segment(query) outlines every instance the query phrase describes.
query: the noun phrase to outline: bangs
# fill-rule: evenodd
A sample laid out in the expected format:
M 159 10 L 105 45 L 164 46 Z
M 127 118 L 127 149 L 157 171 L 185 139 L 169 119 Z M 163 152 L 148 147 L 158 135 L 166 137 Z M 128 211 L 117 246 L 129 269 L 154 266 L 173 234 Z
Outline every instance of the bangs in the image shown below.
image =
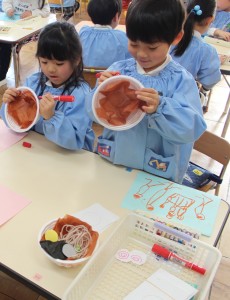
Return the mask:
M 44 37 L 42 43 L 39 44 L 43 46 L 40 46 L 40 48 L 38 44 L 37 55 L 39 57 L 41 57 L 49 59 L 54 59 L 60 61 L 69 60 L 70 56 L 69 50 L 69 46 L 66 42 L 66 44 L 63 44 L 63 42 L 56 38 L 55 37 L 51 38 L 50 37 L 46 39 L 46 37 Z
M 127 36 L 131 41 L 135 41 L 139 40 L 145 43 L 153 43 L 158 41 L 167 43 L 171 44 L 177 35 L 182 29 L 185 16 L 185 12 L 184 8 L 179 0 L 133 0 L 129 6 L 126 17 L 126 30 Z
M 128 18 L 126 22 L 127 32 L 127 36 L 130 40 L 135 41 L 139 40 L 146 43 L 153 43 L 157 41 L 162 41 L 162 30 L 167 30 L 168 24 L 167 26 L 167 22 L 162 21 L 161 13 L 157 12 L 156 14 L 155 12 L 155 19 L 151 13 L 143 15 L 138 15 L 132 16 L 129 20 Z

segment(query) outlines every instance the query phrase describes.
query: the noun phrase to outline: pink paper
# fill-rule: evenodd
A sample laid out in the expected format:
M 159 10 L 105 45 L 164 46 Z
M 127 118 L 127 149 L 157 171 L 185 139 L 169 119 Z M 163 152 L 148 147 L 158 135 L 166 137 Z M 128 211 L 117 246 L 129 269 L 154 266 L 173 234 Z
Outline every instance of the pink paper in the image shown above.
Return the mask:
M 0 152 L 8 148 L 16 143 L 26 136 L 28 134 L 27 132 L 23 133 L 17 133 L 13 131 L 6 126 L 2 120 L 0 120 Z
M 0 186 L 0 225 L 1 225 L 6 222 L 18 213 L 31 202 L 23 197 L 13 192 L 7 188 L 1 185 Z

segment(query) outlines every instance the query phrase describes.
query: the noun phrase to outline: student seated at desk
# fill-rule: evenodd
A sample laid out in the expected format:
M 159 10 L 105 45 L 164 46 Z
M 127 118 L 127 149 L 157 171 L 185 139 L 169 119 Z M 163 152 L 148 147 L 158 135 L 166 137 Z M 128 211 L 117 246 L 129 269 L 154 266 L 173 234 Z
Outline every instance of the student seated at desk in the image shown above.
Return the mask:
M 194 143 L 207 128 L 203 117 L 197 85 L 192 75 L 181 66 L 173 61 L 168 53 L 170 46 L 179 42 L 183 35 L 183 26 L 185 15 L 184 6 L 180 0 L 133 0 L 130 4 L 127 11 L 126 22 L 127 35 L 129 40 L 129 50 L 134 58 L 116 62 L 103 72 L 98 80 L 99 84 L 119 71 L 123 75 L 130 76 L 140 81 L 145 87 L 135 92 L 138 99 L 146 102 L 141 108 L 146 114 L 140 123 L 130 129 L 121 131 L 104 130 L 98 141 L 98 153 L 104 158 L 115 164 L 123 165 L 131 168 L 140 169 L 176 182 L 181 183 L 186 170 Z M 86 96 L 87 109 L 92 119 L 94 118 L 92 111 L 92 99 L 95 89 Z M 165 166 L 160 169 L 157 164 Z M 102 150 L 106 148 L 106 153 Z
M 73 16 L 75 12 L 79 9 L 80 5 L 78 1 L 74 0 L 63 0 L 63 5 L 62 3 L 63 9 L 63 14 L 62 18 L 67 21 Z M 52 13 L 61 13 L 62 11 L 61 5 L 60 4 L 56 4 L 50 3 L 50 8 Z M 50 2 L 52 2 L 51 0 Z
M 3 11 L 7 14 L 8 17 L 11 17 L 15 15 L 20 15 L 21 20 L 30 16 L 37 16 L 42 15 L 40 16 L 45 17 L 49 16 L 50 10 L 49 4 L 48 4 L 47 0 L 27 0 L 26 2 L 21 0 L 2 0 L 2 7 Z M 8 71 L 10 65 L 11 55 L 11 44 L 1 43 L 0 44 L 0 86 L 6 84 L 6 75 Z
M 228 0 L 217 0 L 217 9 L 214 21 L 211 23 L 210 27 L 207 32 L 207 34 L 215 37 L 223 39 L 227 41 L 230 41 L 230 1 Z
M 87 8 L 88 14 L 95 25 L 93 26 L 86 26 L 82 27 L 79 33 L 83 49 L 83 62 L 85 66 L 106 67 L 110 66 L 113 62 L 131 57 L 128 51 L 128 40 L 124 31 L 114 29 L 119 23 L 122 7 L 121 0 L 90 0 Z
M 94 134 L 91 128 L 92 123 L 87 114 L 85 108 L 85 93 L 89 91 L 89 87 L 83 79 L 82 74 L 83 70 L 82 57 L 82 49 L 78 35 L 74 26 L 66 22 L 56 22 L 48 25 L 42 30 L 39 36 L 37 51 L 36 55 L 40 64 L 41 72 L 33 74 L 26 82 L 26 86 L 30 87 L 38 96 L 42 96 L 39 107 L 40 118 L 33 128 L 36 132 L 43 134 L 49 140 L 64 148 L 72 150 L 84 149 L 93 150 Z M 5 122 L 4 109 L 6 102 L 14 101 L 19 92 L 16 88 L 11 88 L 6 90 L 3 96 L 3 103 L 0 114 Z M 54 100 L 52 95 L 72 95 L 76 98 L 74 102 L 63 102 Z
M 201 92 L 205 96 L 210 89 L 221 79 L 220 66 L 220 60 L 215 48 L 203 41 L 202 34 L 206 32 L 215 15 L 216 0 L 191 0 L 187 6 L 187 18 L 184 27 L 184 35 L 180 42 L 175 46 L 172 47 L 170 53 L 175 61 L 179 63 L 189 71 L 198 82 L 202 85 Z M 206 105 L 207 97 L 201 97 L 202 105 Z

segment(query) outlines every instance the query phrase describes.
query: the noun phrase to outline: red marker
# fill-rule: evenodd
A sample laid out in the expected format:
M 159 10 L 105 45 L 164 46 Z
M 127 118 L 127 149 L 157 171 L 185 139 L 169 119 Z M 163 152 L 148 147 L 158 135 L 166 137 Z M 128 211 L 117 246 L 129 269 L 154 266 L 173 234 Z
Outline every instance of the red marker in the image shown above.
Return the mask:
M 188 268 L 197 272 L 203 275 L 205 274 L 206 270 L 207 269 L 198 266 L 180 257 L 174 253 L 170 251 L 159 245 L 155 244 L 154 244 L 152 248 L 152 252 L 163 257 L 164 258 L 180 264 L 187 268 Z
M 53 99 L 57 101 L 66 102 L 73 102 L 75 99 L 75 97 L 70 95 L 52 95 Z M 40 99 L 43 97 L 41 96 L 37 97 Z

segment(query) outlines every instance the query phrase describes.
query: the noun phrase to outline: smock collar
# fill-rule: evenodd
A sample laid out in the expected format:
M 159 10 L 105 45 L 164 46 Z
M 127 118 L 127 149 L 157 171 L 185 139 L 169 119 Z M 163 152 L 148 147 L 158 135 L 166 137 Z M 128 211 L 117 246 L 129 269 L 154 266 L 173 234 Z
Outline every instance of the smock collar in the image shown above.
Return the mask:
M 154 76 L 159 74 L 160 71 L 164 69 L 167 64 L 172 60 L 171 56 L 168 54 L 164 63 L 155 69 L 151 71 L 147 72 L 142 68 L 138 62 L 136 62 L 137 70 L 138 73 L 144 75 L 152 75 L 150 76 L 154 75 Z

